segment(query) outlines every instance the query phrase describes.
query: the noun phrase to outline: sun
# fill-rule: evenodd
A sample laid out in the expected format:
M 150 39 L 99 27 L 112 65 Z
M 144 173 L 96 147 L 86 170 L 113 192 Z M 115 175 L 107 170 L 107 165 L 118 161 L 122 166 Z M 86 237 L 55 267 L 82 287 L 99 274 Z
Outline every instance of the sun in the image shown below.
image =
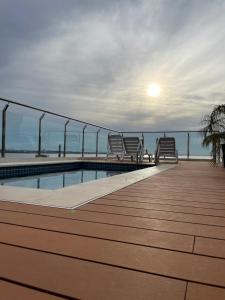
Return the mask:
M 160 94 L 160 85 L 156 83 L 151 83 L 153 84 L 149 84 L 147 90 L 148 97 L 149 96 L 154 97 L 158 97 Z

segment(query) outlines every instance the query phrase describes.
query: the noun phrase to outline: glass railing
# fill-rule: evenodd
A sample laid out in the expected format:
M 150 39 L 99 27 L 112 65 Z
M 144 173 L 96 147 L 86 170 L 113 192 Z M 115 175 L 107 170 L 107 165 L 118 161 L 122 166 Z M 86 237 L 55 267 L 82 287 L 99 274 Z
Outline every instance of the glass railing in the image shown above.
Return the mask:
M 46 156 L 82 156 L 89 155 L 97 157 L 107 153 L 107 140 L 109 132 L 121 133 L 119 131 L 79 120 L 63 115 L 55 113 L 28 105 L 21 104 L 15 101 L 0 98 L 0 124 L 1 146 L 1 157 L 23 157 Z
M 144 146 L 146 150 L 154 155 L 157 138 L 165 136 L 173 136 L 176 140 L 176 145 L 180 158 L 192 159 L 197 158 L 211 158 L 211 149 L 202 148 L 202 131 L 144 131 L 122 132 L 79 120 L 70 117 L 45 110 L 6 99 L 0 98 L 0 117 L 1 157 L 11 157 L 58 156 L 77 156 L 83 157 L 88 156 L 92 156 L 96 157 L 106 155 L 107 151 L 108 136 L 109 132 L 113 132 L 127 136 L 138 136 L 144 139 Z
M 212 159 L 211 148 L 204 148 L 202 145 L 203 135 L 203 131 L 147 131 L 141 132 L 137 131 L 133 132 L 123 132 L 123 136 L 138 136 L 144 139 L 144 148 L 150 153 L 154 156 L 156 148 L 157 140 L 161 137 L 174 137 L 176 141 L 176 147 L 178 151 L 179 158 L 190 159 Z

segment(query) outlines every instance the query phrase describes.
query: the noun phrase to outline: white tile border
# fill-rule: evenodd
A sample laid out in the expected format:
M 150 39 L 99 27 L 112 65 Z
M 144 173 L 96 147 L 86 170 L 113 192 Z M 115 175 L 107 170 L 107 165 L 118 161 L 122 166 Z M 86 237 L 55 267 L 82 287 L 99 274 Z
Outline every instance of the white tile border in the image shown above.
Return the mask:
M 67 158 L 61 159 L 60 158 L 57 160 L 53 158 L 51 160 L 49 159 L 41 159 L 43 160 L 32 159 L 25 161 L 10 161 L 2 162 L 0 163 L 0 167 L 10 167 L 25 166 L 42 165 L 61 164 L 68 164 L 75 163 L 83 161 L 82 160 L 78 158 L 72 159 Z
M 68 209 L 73 209 L 106 195 L 121 189 L 142 180 L 159 173 L 175 167 L 177 165 L 160 165 L 118 175 L 84 183 L 55 190 L 40 190 L 28 188 L 0 186 L 0 201 L 16 202 L 19 203 L 37 205 L 45 206 Z

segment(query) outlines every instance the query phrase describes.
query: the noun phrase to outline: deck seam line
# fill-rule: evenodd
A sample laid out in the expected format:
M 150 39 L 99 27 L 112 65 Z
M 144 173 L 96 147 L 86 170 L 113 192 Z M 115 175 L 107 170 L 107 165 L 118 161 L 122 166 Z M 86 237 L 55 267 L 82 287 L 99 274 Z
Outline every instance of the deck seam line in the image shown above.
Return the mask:
M 172 201 L 172 200 L 184 202 L 189 203 L 195 202 L 200 203 L 211 204 L 224 205 L 224 203 L 222 202 L 214 202 L 202 201 L 190 200 L 178 198 L 170 197 L 172 198 L 165 197 L 167 198 L 162 197 L 164 198 L 160 198 L 160 200 L 168 201 Z M 147 198 L 150 196 L 146 194 L 146 196 L 141 196 L 141 194 L 134 195 L 134 193 L 131 194 L 117 194 L 114 196 L 123 197 L 129 197 L 133 199 L 133 198 L 137 198 L 146 199 L 146 198 L 150 200 L 153 199 L 155 200 L 156 198 Z M 99 199 L 103 198 L 105 196 L 98 198 Z M 159 197 L 162 195 L 158 195 L 157 198 Z M 111 195 L 112 194 L 108 194 L 107 196 Z M 193 197 L 193 194 L 192 195 Z
M 183 233 L 176 232 L 172 231 L 161 230 L 148 228 L 143 227 L 131 226 L 119 224 L 111 223 L 96 221 L 92 221 L 83 219 L 75 218 L 69 218 L 59 217 L 48 215 L 43 215 L 30 213 L 17 211 L 12 211 L 6 210 L 10 212 L 29 214 L 43 217 L 57 218 L 60 219 L 64 219 L 72 221 L 74 220 L 75 221 L 91 223 L 106 225 L 113 226 L 129 228 L 141 229 L 151 231 L 161 232 L 165 233 L 169 233 L 179 235 L 189 236 L 193 236 L 193 234 Z M 209 236 L 199 235 L 195 235 L 198 237 L 211 239 L 220 240 L 225 240 L 225 238 L 221 238 Z M 0 220 L 0 223 L 13 225 L 24 226 L 25 228 L 25 225 L 16 224 L 14 223 L 4 222 Z M 202 226 L 207 226 L 209 227 L 213 225 L 202 224 Z
M 90 221 L 79 219 L 69 219 L 67 220 L 75 221 L 91 223 L 98 224 L 113 226 L 129 228 L 140 229 L 148 231 L 154 231 L 159 232 L 172 234 L 179 235 L 190 236 L 190 237 L 194 235 L 192 234 L 186 234 L 169 231 L 165 231 L 154 229 L 147 228 L 141 227 L 137 227 L 125 225 L 120 225 L 111 223 L 101 222 L 94 221 Z M 0 223 L 12 225 L 25 227 L 29 227 L 27 225 L 23 225 L 14 223 L 6 222 L 0 220 Z M 201 237 L 210 238 L 212 237 L 198 236 Z M 223 239 L 218 239 L 221 240 L 225 240 L 225 238 Z M 215 238 L 213 239 L 217 239 L 219 238 Z
M 194 215 L 201 216 L 208 216 L 212 217 L 221 218 L 225 219 L 225 216 L 218 216 L 207 214 L 194 213 L 184 212 L 181 211 L 181 212 L 170 210 L 166 210 L 150 208 L 134 207 L 130 206 L 116 205 L 104 203 L 94 203 L 94 200 L 93 203 L 89 203 L 89 204 L 94 205 L 105 206 L 109 206 L 125 208 L 130 208 L 139 210 L 152 211 L 156 211 L 165 212 L 170 212 L 180 214 L 186 214 L 196 216 Z
M 217 210 L 221 211 L 221 210 L 225 211 L 225 207 L 224 209 L 206 207 L 198 206 L 183 205 L 175 204 L 171 204 L 155 202 L 143 201 L 131 201 L 126 199 L 126 200 L 110 198 L 99 198 L 94 200 L 93 199 L 93 203 L 100 200 L 108 201 L 116 201 L 134 203 L 145 203 L 151 205 L 159 205 L 174 206 L 191 208 L 195 208 L 208 209 Z M 178 200 L 172 200 L 175 201 L 180 201 L 182 203 L 186 201 Z M 198 203 L 200 202 L 195 202 Z M 166 199 L 165 201 L 167 201 Z
M 171 189 L 176 189 L 176 192 L 178 192 L 178 195 L 184 193 L 184 191 L 187 196 L 192 195 L 193 192 L 196 192 L 195 189 L 191 190 L 191 191 L 189 190 L 188 192 L 184 190 L 179 188 L 177 190 L 177 186 L 176 185 L 168 187 L 165 188 L 162 184 L 162 188 L 159 190 L 162 192 L 166 191 L 168 188 L 170 193 L 171 191 Z M 144 189 L 141 187 L 133 187 L 131 183 L 131 185 L 127 187 L 129 187 L 129 190 L 125 191 L 122 191 L 122 188 L 120 191 L 124 192 L 128 192 L 139 191 L 144 193 L 142 194 L 146 194 L 150 191 L 149 187 L 148 189 Z M 206 191 L 203 191 L 203 187 L 200 187 L 200 189 L 196 195 L 199 196 L 203 196 L 207 195 L 212 196 L 214 195 L 214 191 L 212 194 L 212 190 L 210 189 Z M 215 191 L 216 192 L 216 196 L 223 196 L 223 192 L 218 193 L 218 192 Z M 210 193 L 207 193 L 207 191 L 210 191 Z M 154 191 L 156 191 L 155 189 Z
M 32 290 L 39 291 L 39 292 L 51 295 L 62 298 L 62 299 L 73 300 L 81 300 L 81 299 L 64 295 L 53 291 L 44 289 L 31 285 L 18 281 L 4 277 L 0 276 L 0 280 L 11 283 L 15 285 L 21 286 Z
M 162 247 L 150 245 L 143 244 L 118 240 L 108 238 L 104 238 L 96 236 L 86 235 L 74 233 L 67 232 L 63 231 L 53 230 L 41 228 L 31 226 L 26 226 L 8 223 L 2 222 L 0 222 L 1 223 L 8 225 L 15 226 L 19 227 L 32 229 L 49 232 L 49 233 L 53 232 L 55 233 L 68 235 L 73 236 L 77 236 L 82 237 L 91 238 L 99 240 L 109 241 L 118 243 L 136 246 L 151 248 L 176 252 L 188 254 L 192 254 L 192 250 L 188 251 L 181 250 Z M 0 244 L 8 244 L 5 242 L 0 240 Z M 9 243 L 10 245 L 14 245 L 17 246 L 17 244 L 13 244 Z M 202 255 L 200 254 L 195 254 L 198 255 Z M 205 255 L 203 256 L 207 256 L 209 255 Z
M 20 211 L 5 209 L 0 209 L 1 210 L 10 212 L 19 213 L 23 214 L 40 216 L 54 218 L 59 219 L 74 220 L 78 220 L 86 222 L 90 222 L 95 223 L 112 225 L 126 227 L 131 227 L 131 226 L 124 225 L 120 225 L 102 222 L 92 221 L 86 221 L 81 219 L 57 216 L 45 214 L 36 213 L 32 212 Z M 82 211 L 86 212 L 85 211 L 93 213 L 103 213 L 107 214 L 120 215 L 127 217 L 142 218 L 153 219 L 171 222 L 177 222 L 190 224 L 197 224 L 199 223 L 194 223 L 188 222 L 178 221 L 163 219 L 152 218 L 144 217 L 129 215 L 118 214 L 105 212 L 96 211 L 80 209 L 75 209 L 84 212 Z M 201 223 L 198 225 L 209 226 L 214 226 L 221 227 L 225 227 L 225 226 L 210 225 L 206 224 L 201 224 Z M 155 229 L 151 229 L 140 227 L 134 227 L 132 226 L 132 228 L 137 228 L 149 230 L 153 230 Z M 184 235 L 189 235 L 193 236 L 193 234 L 187 234 L 171 232 L 172 233 Z M 167 231 L 161 231 L 163 232 L 169 232 Z M 160 231 L 161 230 L 154 230 L 156 231 Z
M 118 190 L 120 192 L 114 195 L 121 196 L 130 196 L 131 192 L 133 196 L 133 197 L 138 196 L 141 194 L 141 198 L 145 198 L 150 196 L 148 195 L 153 191 L 151 190 L 147 191 L 149 192 L 143 193 L 141 189 L 140 190 L 136 189 L 134 189 L 128 194 L 124 192 L 123 193 Z M 189 198 L 194 195 L 199 198 L 203 198 L 207 197 L 208 198 L 212 198 L 216 196 L 216 195 L 205 193 L 207 194 L 202 194 L 194 193 L 194 192 L 189 194 L 182 192 L 184 193 L 180 193 L 180 195 L 174 190 L 173 196 L 172 194 L 171 197 L 174 198 L 174 196 L 182 198 L 182 195 L 188 196 Z M 166 190 L 165 189 L 164 194 L 166 194 L 166 197 L 170 197 L 170 195 L 166 193 L 170 191 Z M 222 200 L 223 197 L 222 194 L 218 197 L 217 197 L 219 201 Z M 157 194 L 151 194 L 151 196 L 155 197 L 159 197 L 158 196 Z M 162 190 L 157 191 L 162 195 Z M 117 191 L 113 192 L 111 193 L 116 193 Z M 109 193 L 108 195 L 110 195 Z
M 192 249 L 192 253 L 195 254 L 194 251 L 195 246 L 196 236 L 194 235 L 193 245 Z
M 187 292 L 188 286 L 188 282 L 187 280 L 186 285 L 184 297 L 184 300 L 186 300 Z
M 142 192 L 141 197 L 147 197 L 152 190 L 155 192 L 151 194 L 153 197 L 157 196 L 157 193 L 160 192 L 160 194 L 164 194 L 168 192 L 169 193 L 165 195 L 168 197 L 173 197 L 175 193 L 177 197 L 182 197 L 183 194 L 184 196 L 184 191 L 180 189 L 177 189 L 176 186 L 171 187 L 167 188 L 163 188 L 163 186 L 161 186 L 160 190 L 159 188 L 154 190 L 151 188 L 143 190 L 142 188 L 131 187 L 132 185 L 132 183 L 129 187 L 129 190 L 122 190 L 122 189 L 112 192 L 113 194 L 117 195 L 121 195 L 132 194 L 134 198 L 135 194 L 140 194 L 140 192 Z M 210 193 L 205 192 L 203 193 L 197 192 L 193 190 L 193 192 L 185 193 L 188 197 L 192 196 L 194 192 L 194 194 L 199 197 L 210 196 L 208 197 L 213 197 L 214 193 L 210 192 Z M 221 193 L 216 195 L 219 199 L 223 197 L 223 193 Z M 203 187 L 200 187 L 196 185 L 196 189 L 197 187 L 201 190 L 203 190 Z M 222 186 L 223 185 L 218 185 L 218 187 Z
M 216 204 L 225 205 L 223 202 L 210 202 L 202 201 L 198 201 L 183 199 L 184 200 L 178 199 L 180 198 L 174 199 L 171 195 L 171 198 L 165 197 L 167 198 L 162 198 L 159 200 L 173 200 L 189 202 L 205 203 L 210 204 Z M 105 196 L 103 196 L 97 199 L 100 199 L 107 196 L 111 195 L 120 196 L 130 197 L 135 198 L 135 197 L 146 199 L 144 198 L 148 198 L 149 195 L 146 194 L 146 196 L 142 196 L 141 194 L 134 195 L 134 193 L 130 194 L 116 194 L 116 192 L 112 192 L 112 193 Z
M 112 242 L 119 243 L 128 245 L 137 246 L 143 247 L 156 249 L 166 251 L 175 252 L 192 255 L 199 256 L 201 256 L 211 258 L 225 259 L 225 257 L 209 255 L 207 254 L 195 252 L 193 252 L 193 247 L 189 252 L 187 251 L 178 250 L 174 249 L 160 247 L 148 245 L 132 243 L 123 241 L 108 239 L 91 236 L 82 235 L 76 234 L 64 233 L 66 232 L 53 231 L 53 232 L 61 234 L 73 235 L 77 236 L 82 237 L 97 239 Z M 24 246 L 22 246 L 18 244 L 8 243 L 0 240 L 0 244 L 4 244 L 8 245 L 30 249 L 30 247 Z M 47 252 L 44 250 L 40 250 L 33 248 L 36 250 L 42 252 Z M 38 228 L 32 227 L 30 228 L 35 229 L 39 230 L 40 229 Z M 52 253 L 57 255 L 59 253 L 51 252 Z M 47 231 L 49 230 L 41 229 L 40 230 Z M 29 228 L 31 227 L 26 227 Z
M 194 189 L 192 184 L 191 186 L 189 185 L 183 186 L 181 189 L 180 186 L 175 185 L 173 181 L 171 184 L 165 183 L 162 183 L 162 187 L 163 189 L 168 188 L 174 188 L 174 187 L 179 191 L 184 190 L 186 193 L 186 191 L 190 192 L 195 191 L 195 187 Z M 210 191 L 210 192 L 214 191 L 219 195 L 220 195 L 224 192 L 218 191 L 215 187 L 215 185 L 211 185 L 212 189 L 207 187 L 209 186 L 206 184 L 202 184 L 198 187 L 202 188 L 206 187 L 202 192 L 204 193 L 208 191 Z M 132 189 L 135 188 L 139 189 L 148 190 L 149 188 L 149 183 L 145 184 L 137 182 L 135 183 L 133 183 L 133 185 Z M 152 179 L 151 182 L 151 187 L 158 187 L 158 185 L 157 184 L 152 182 Z M 123 190 L 126 189 L 128 190 L 128 187 L 124 187 Z M 221 184 L 217 184 L 217 186 L 219 185 Z M 147 177 L 146 179 L 148 179 Z M 131 189 L 130 187 L 129 189 Z
M 175 220 L 160 218 L 155 218 L 140 216 L 130 215 L 117 213 L 111 212 L 105 212 L 92 210 L 76 208 L 76 210 L 83 211 L 99 213 L 102 213 L 114 215 L 118 215 L 132 217 L 136 217 L 145 219 L 156 220 L 168 221 L 173 222 L 180 223 L 201 225 L 210 226 L 221 228 L 225 228 L 225 225 L 219 225 L 211 224 L 199 223 L 184 221 Z

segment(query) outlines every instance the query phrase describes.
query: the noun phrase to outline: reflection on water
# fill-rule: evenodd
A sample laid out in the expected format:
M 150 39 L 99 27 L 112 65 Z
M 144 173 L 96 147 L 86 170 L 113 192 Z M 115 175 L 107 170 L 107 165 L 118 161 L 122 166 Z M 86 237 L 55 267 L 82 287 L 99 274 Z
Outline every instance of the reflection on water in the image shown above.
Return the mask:
M 1 180 L 0 183 L 2 185 L 21 187 L 31 188 L 44 189 L 57 189 L 90 181 L 95 180 L 102 178 L 109 177 L 120 174 L 125 172 L 115 171 L 93 170 L 84 170 L 80 169 L 82 170 L 77 170 L 68 172 L 60 173 L 54 173 L 35 176 L 32 176 L 13 179 Z

